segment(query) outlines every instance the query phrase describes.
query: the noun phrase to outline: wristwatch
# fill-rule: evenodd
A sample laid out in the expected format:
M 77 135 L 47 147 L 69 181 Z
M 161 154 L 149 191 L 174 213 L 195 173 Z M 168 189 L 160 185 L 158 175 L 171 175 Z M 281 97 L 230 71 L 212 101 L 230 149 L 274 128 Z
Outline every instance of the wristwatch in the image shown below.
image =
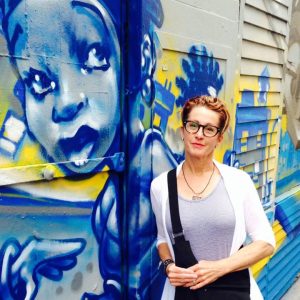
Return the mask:
M 163 261 L 162 262 L 164 266 L 164 271 L 166 275 L 168 275 L 166 271 L 167 271 L 167 267 L 171 264 L 172 264 L 176 263 L 171 259 L 167 259 Z

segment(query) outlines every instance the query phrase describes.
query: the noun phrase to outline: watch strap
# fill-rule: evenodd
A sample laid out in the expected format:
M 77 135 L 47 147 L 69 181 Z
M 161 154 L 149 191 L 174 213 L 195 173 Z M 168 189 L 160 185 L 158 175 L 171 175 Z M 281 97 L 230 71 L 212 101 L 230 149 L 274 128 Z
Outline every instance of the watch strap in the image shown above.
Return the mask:
M 166 274 L 167 275 L 166 271 L 168 266 L 171 264 L 175 263 L 173 259 L 167 259 L 163 261 L 162 262 L 164 266 L 164 271 Z

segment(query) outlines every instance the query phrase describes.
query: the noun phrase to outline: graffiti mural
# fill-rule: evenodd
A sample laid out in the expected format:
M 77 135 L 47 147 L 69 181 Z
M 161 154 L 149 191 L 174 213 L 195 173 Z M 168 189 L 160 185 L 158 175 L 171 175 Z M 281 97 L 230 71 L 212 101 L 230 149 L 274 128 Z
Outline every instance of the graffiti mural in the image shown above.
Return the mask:
M 276 134 L 275 130 L 278 125 L 278 120 L 275 115 L 268 106 L 268 94 L 270 87 L 269 78 L 270 74 L 266 66 L 257 80 L 257 84 L 260 88 L 256 99 L 254 92 L 250 90 L 244 90 L 241 94 L 241 102 L 237 104 L 235 133 L 233 151 L 227 151 L 224 157 L 224 162 L 232 166 L 242 168 L 251 165 L 250 169 L 245 169 L 249 174 L 256 185 L 264 186 L 260 196 L 262 200 L 262 204 L 267 208 L 271 205 L 271 194 L 274 177 L 270 176 L 268 172 L 268 159 L 264 164 L 264 160 L 270 157 L 271 148 L 267 146 L 273 143 L 272 138 L 273 133 Z M 247 155 L 246 151 L 252 151 L 252 155 Z M 265 177 L 260 175 L 265 173 Z
M 166 46 L 164 27 L 176 9 L 168 10 L 170 3 L 158 0 L 129 2 L 102 0 L 0 0 L 0 263 L 0 299 L 141 299 L 146 300 L 159 299 L 166 279 L 156 249 L 156 232 L 154 216 L 151 209 L 149 190 L 152 179 L 164 171 L 172 168 L 184 159 L 183 147 L 179 138 L 181 108 L 187 98 L 200 94 L 218 96 L 227 101 L 234 120 L 226 134 L 224 146 L 217 152 L 216 158 L 248 172 L 254 180 L 269 216 L 281 249 L 294 246 L 300 228 L 289 207 L 299 208 L 299 193 L 277 203 L 274 210 L 274 191 L 277 178 L 276 195 L 280 196 L 299 184 L 299 157 L 291 143 L 285 115 L 280 123 L 277 106 L 270 99 L 272 71 L 266 63 L 250 81 L 255 83 L 255 89 L 245 89 L 230 99 L 228 89 L 234 88 L 235 82 L 228 83 L 232 77 L 230 64 L 234 64 L 229 49 L 232 45 L 219 48 L 215 41 L 205 42 L 201 35 L 187 40 L 179 51 Z M 256 275 L 265 295 L 271 295 L 265 280 L 271 266 L 277 264 L 279 257 L 275 255 L 272 259 L 261 263 Z M 280 139 L 279 159 L 275 158 L 278 126 L 283 128 Z M 296 96 L 294 74 L 291 70 L 291 89 Z M 278 166 L 276 179 L 275 166 Z M 209 19 L 217 17 L 210 14 Z
M 18 299 L 53 298 L 53 294 L 58 299 L 88 299 L 93 298 L 119 299 L 121 292 L 120 205 L 118 172 L 122 170 L 123 155 L 120 150 L 120 2 L 114 3 L 90 0 L 70 1 L 1 0 L 1 58 L 0 63 L 2 72 L 0 90 L 1 104 L 0 159 L 1 167 L 10 170 L 11 183 L 7 186 L 4 173 L 1 182 L 1 227 L 8 230 L 1 232 L 0 270 L 1 299 Z M 37 164 L 43 168 L 37 172 Z

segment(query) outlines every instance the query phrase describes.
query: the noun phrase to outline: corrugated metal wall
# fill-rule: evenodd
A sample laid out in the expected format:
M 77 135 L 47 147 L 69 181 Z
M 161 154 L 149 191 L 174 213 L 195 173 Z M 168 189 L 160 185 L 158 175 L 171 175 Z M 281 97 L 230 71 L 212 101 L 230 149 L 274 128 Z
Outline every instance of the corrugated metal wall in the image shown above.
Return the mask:
M 241 147 L 237 151 L 237 158 L 242 164 L 242 168 L 251 174 L 267 212 L 271 219 L 275 216 L 273 226 L 276 237 L 278 250 L 273 257 L 257 264 L 253 269 L 264 295 L 265 299 L 280 299 L 292 283 L 300 269 L 299 258 L 300 249 L 299 236 L 299 220 L 300 216 L 299 199 L 300 190 L 298 177 L 299 159 L 299 153 L 293 147 L 286 131 L 285 96 L 285 69 L 290 29 L 291 15 L 294 5 L 291 1 L 266 1 L 246 0 L 241 15 L 241 60 L 239 90 L 241 101 L 237 106 L 235 141 Z M 285 164 L 290 164 L 290 172 L 286 172 Z M 283 174 L 290 176 L 284 178 Z
M 246 0 L 241 19 L 241 59 L 239 89 L 241 100 L 237 107 L 236 130 L 235 141 L 241 144 L 240 152 L 237 152 L 237 157 L 241 159 L 243 167 L 246 171 L 255 174 L 253 177 L 262 200 L 265 205 L 269 205 L 271 200 L 274 199 L 276 171 L 276 157 L 278 157 L 280 126 L 279 119 L 281 116 L 283 96 L 282 94 L 283 78 L 284 51 L 286 50 L 286 43 L 288 24 L 288 5 L 287 1 L 264 1 Z M 243 131 L 242 127 L 253 128 L 249 134 Z

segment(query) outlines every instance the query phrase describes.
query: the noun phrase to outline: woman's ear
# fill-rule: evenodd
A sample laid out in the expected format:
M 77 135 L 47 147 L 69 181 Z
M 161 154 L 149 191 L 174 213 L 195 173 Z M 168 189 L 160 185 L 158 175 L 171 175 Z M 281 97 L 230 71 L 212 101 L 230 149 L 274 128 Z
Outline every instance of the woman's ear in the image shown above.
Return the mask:
M 223 134 L 219 134 L 218 139 L 218 144 L 222 142 L 224 137 Z

